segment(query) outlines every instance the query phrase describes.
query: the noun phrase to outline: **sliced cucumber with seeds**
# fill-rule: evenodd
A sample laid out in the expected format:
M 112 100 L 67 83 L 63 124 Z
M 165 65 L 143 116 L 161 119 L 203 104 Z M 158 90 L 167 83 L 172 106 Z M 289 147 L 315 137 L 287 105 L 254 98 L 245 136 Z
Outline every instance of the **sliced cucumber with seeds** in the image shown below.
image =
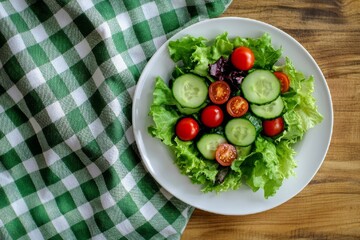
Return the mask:
M 207 159 L 211 160 L 215 159 L 215 153 L 217 148 L 221 143 L 225 143 L 227 142 L 224 136 L 223 136 L 219 134 L 211 133 L 213 134 L 207 134 L 203 135 L 197 143 L 197 147 L 200 153 Z
M 284 108 L 284 104 L 282 99 L 281 96 L 277 96 L 279 97 L 275 100 L 269 103 L 261 105 L 251 104 L 250 103 L 250 108 L 253 113 L 257 116 L 264 119 L 272 119 L 278 117 L 282 114 Z
M 225 127 L 225 135 L 228 141 L 233 144 L 239 146 L 247 146 L 251 144 L 255 141 L 257 133 L 256 132 L 255 126 L 248 120 L 243 118 L 234 118 L 227 123 Z
M 206 100 L 208 95 L 208 87 L 205 82 L 205 79 L 200 77 L 193 74 L 185 74 L 175 79 L 172 88 L 173 96 L 183 108 L 197 108 L 201 106 Z
M 273 101 L 280 95 L 281 87 L 280 82 L 277 78 L 271 71 L 265 70 L 255 70 L 246 76 L 241 84 L 241 88 L 245 98 L 251 103 L 257 104 L 262 105 L 260 104 L 265 104 Z

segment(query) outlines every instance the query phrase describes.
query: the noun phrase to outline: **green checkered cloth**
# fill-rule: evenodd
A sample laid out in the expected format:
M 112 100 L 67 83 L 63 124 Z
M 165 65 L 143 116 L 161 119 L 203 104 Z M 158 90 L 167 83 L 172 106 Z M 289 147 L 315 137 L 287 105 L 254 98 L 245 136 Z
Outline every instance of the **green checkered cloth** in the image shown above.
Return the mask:
M 157 49 L 174 33 L 187 26 L 203 19 L 219 16 L 230 4 L 230 0 L 215 1 L 161 0 L 156 1 L 140 0 L 80 0 L 76 1 L 62 0 L 17 0 L 5 1 L 0 2 L 0 239 L 179 239 L 194 209 L 183 203 L 158 186 L 142 164 L 134 140 L 131 117 L 133 95 L 137 81 L 144 66 Z

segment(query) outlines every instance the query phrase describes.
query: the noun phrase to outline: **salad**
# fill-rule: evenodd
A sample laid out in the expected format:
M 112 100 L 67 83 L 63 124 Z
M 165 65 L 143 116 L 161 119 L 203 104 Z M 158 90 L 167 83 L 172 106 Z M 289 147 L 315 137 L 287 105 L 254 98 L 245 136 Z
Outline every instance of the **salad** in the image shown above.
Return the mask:
M 322 121 L 322 116 L 317 110 L 316 102 L 313 96 L 314 80 L 312 76 L 308 77 L 296 70 L 290 59 L 285 58 L 282 65 L 277 64 L 282 56 L 282 48 L 276 49 L 272 46 L 270 34 L 264 33 L 260 38 L 251 38 L 237 37 L 230 39 L 226 31 L 210 41 L 202 37 L 186 36 L 180 39 L 169 42 L 168 49 L 171 58 L 176 64 L 168 84 L 160 77 L 156 77 L 152 103 L 149 114 L 155 122 L 147 129 L 151 135 L 159 139 L 173 151 L 175 156 L 174 160 L 181 173 L 189 177 L 193 184 L 201 184 L 203 192 L 236 190 L 245 184 L 255 191 L 263 189 L 265 198 L 273 196 L 280 187 L 285 179 L 293 175 L 296 167 L 294 144 L 300 141 L 308 130 Z

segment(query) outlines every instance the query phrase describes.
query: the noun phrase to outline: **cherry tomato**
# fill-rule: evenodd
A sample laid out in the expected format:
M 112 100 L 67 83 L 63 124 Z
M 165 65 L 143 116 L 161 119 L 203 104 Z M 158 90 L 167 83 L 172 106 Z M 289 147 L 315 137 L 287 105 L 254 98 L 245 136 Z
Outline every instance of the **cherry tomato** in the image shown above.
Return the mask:
M 230 95 L 231 92 L 230 87 L 225 81 L 216 81 L 212 83 L 211 83 L 209 87 L 209 97 L 211 101 L 215 104 L 222 104 L 226 102 L 229 99 Z
M 264 135 L 271 137 L 275 136 L 281 133 L 284 129 L 284 122 L 283 117 L 278 117 L 278 118 L 270 120 L 264 120 L 262 123 L 263 127 L 263 131 Z
M 199 132 L 199 125 L 196 120 L 190 117 L 184 117 L 186 118 L 182 118 L 176 125 L 176 129 L 175 130 L 176 134 L 181 140 L 186 141 L 192 140 L 196 137 Z
M 236 97 L 232 97 L 227 103 L 227 111 L 231 117 L 240 117 L 244 115 L 248 111 L 249 105 L 247 101 L 242 97 L 238 96 L 234 96 Z
M 281 72 L 274 72 L 274 75 L 279 79 L 281 86 L 281 93 L 287 92 L 289 89 L 290 85 L 290 81 L 288 77 L 285 73 Z
M 251 69 L 253 66 L 255 61 L 255 57 L 253 52 L 250 48 L 244 47 L 239 47 L 235 49 L 231 55 L 231 62 L 237 69 L 246 71 L 247 70 Z
M 236 149 L 233 145 L 226 143 L 221 143 L 217 148 L 215 154 L 215 158 L 221 166 L 230 166 L 232 163 L 237 157 L 237 153 Z
M 223 122 L 224 115 L 222 110 L 219 106 L 213 105 L 209 105 L 202 110 L 201 117 L 201 121 L 205 126 L 210 127 L 212 128 L 217 127 Z

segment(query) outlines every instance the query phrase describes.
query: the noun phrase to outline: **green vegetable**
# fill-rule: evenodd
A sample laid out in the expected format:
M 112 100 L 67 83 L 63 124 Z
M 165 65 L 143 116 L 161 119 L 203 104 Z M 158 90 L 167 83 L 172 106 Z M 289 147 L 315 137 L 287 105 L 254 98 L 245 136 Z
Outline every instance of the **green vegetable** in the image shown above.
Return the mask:
M 227 37 L 228 34 L 226 32 L 216 37 L 213 45 L 208 45 L 208 40 L 201 37 L 197 38 L 190 36 L 185 36 L 184 38 L 174 41 L 170 42 L 168 47 L 170 56 L 174 62 L 182 61 L 183 67 L 187 72 L 190 71 L 201 76 L 208 76 L 208 70 L 209 64 L 213 63 L 217 60 L 222 56 L 227 57 L 231 54 L 234 46 L 232 42 Z
M 296 164 L 293 158 L 295 151 L 289 146 L 289 142 L 284 141 L 276 145 L 274 142 L 259 136 L 255 142 L 255 148 L 253 152 L 244 159 L 239 159 L 234 162 L 232 166 L 232 169 L 237 172 L 243 172 L 244 177 L 248 186 L 250 186 L 253 191 L 257 191 L 261 188 L 263 189 L 265 198 L 273 196 L 282 184 L 283 180 L 294 174 L 294 169 Z
M 175 144 L 172 148 L 175 153 L 176 157 L 175 162 L 179 168 L 181 173 L 186 175 L 190 178 L 193 183 L 202 184 L 213 183 L 217 174 L 218 170 L 217 171 L 218 165 L 215 161 L 211 160 L 207 160 L 200 158 L 198 152 L 195 147 L 192 141 L 182 141 L 176 137 L 175 140 Z
M 182 61 L 185 68 L 192 69 L 195 64 L 193 62 L 191 56 L 197 47 L 205 47 L 205 43 L 206 39 L 201 37 L 197 38 L 190 36 L 186 36 L 182 38 L 175 41 L 171 41 L 169 44 L 168 48 L 170 56 L 173 60 L 175 62 L 177 62 Z
M 160 105 L 158 106 L 165 105 L 176 105 L 176 101 L 174 98 L 171 90 L 164 82 L 160 77 L 157 77 L 155 81 L 155 86 L 153 94 L 154 99 L 153 100 L 153 104 L 151 105 Z
M 171 91 L 169 88 L 159 76 L 156 80 L 154 93 L 153 94 L 154 99 L 150 109 L 149 115 L 153 118 L 154 122 L 154 126 L 149 126 L 148 130 L 151 135 L 158 138 L 163 141 L 166 145 L 170 146 L 174 145 L 172 140 L 175 135 L 174 127 L 181 116 L 178 113 L 173 106 L 176 102 L 172 95 Z
M 291 59 L 286 58 L 285 65 L 279 67 L 275 65 L 274 70 L 278 71 L 282 71 L 287 74 L 290 80 L 290 92 L 282 97 L 285 105 L 285 111 L 284 118 L 287 128 L 276 141 L 288 140 L 294 143 L 301 140 L 305 132 L 321 122 L 323 118 L 321 114 L 318 112 L 315 99 L 312 94 L 314 90 L 314 80 L 313 76 L 306 78 L 302 73 L 297 71 L 290 60 Z

